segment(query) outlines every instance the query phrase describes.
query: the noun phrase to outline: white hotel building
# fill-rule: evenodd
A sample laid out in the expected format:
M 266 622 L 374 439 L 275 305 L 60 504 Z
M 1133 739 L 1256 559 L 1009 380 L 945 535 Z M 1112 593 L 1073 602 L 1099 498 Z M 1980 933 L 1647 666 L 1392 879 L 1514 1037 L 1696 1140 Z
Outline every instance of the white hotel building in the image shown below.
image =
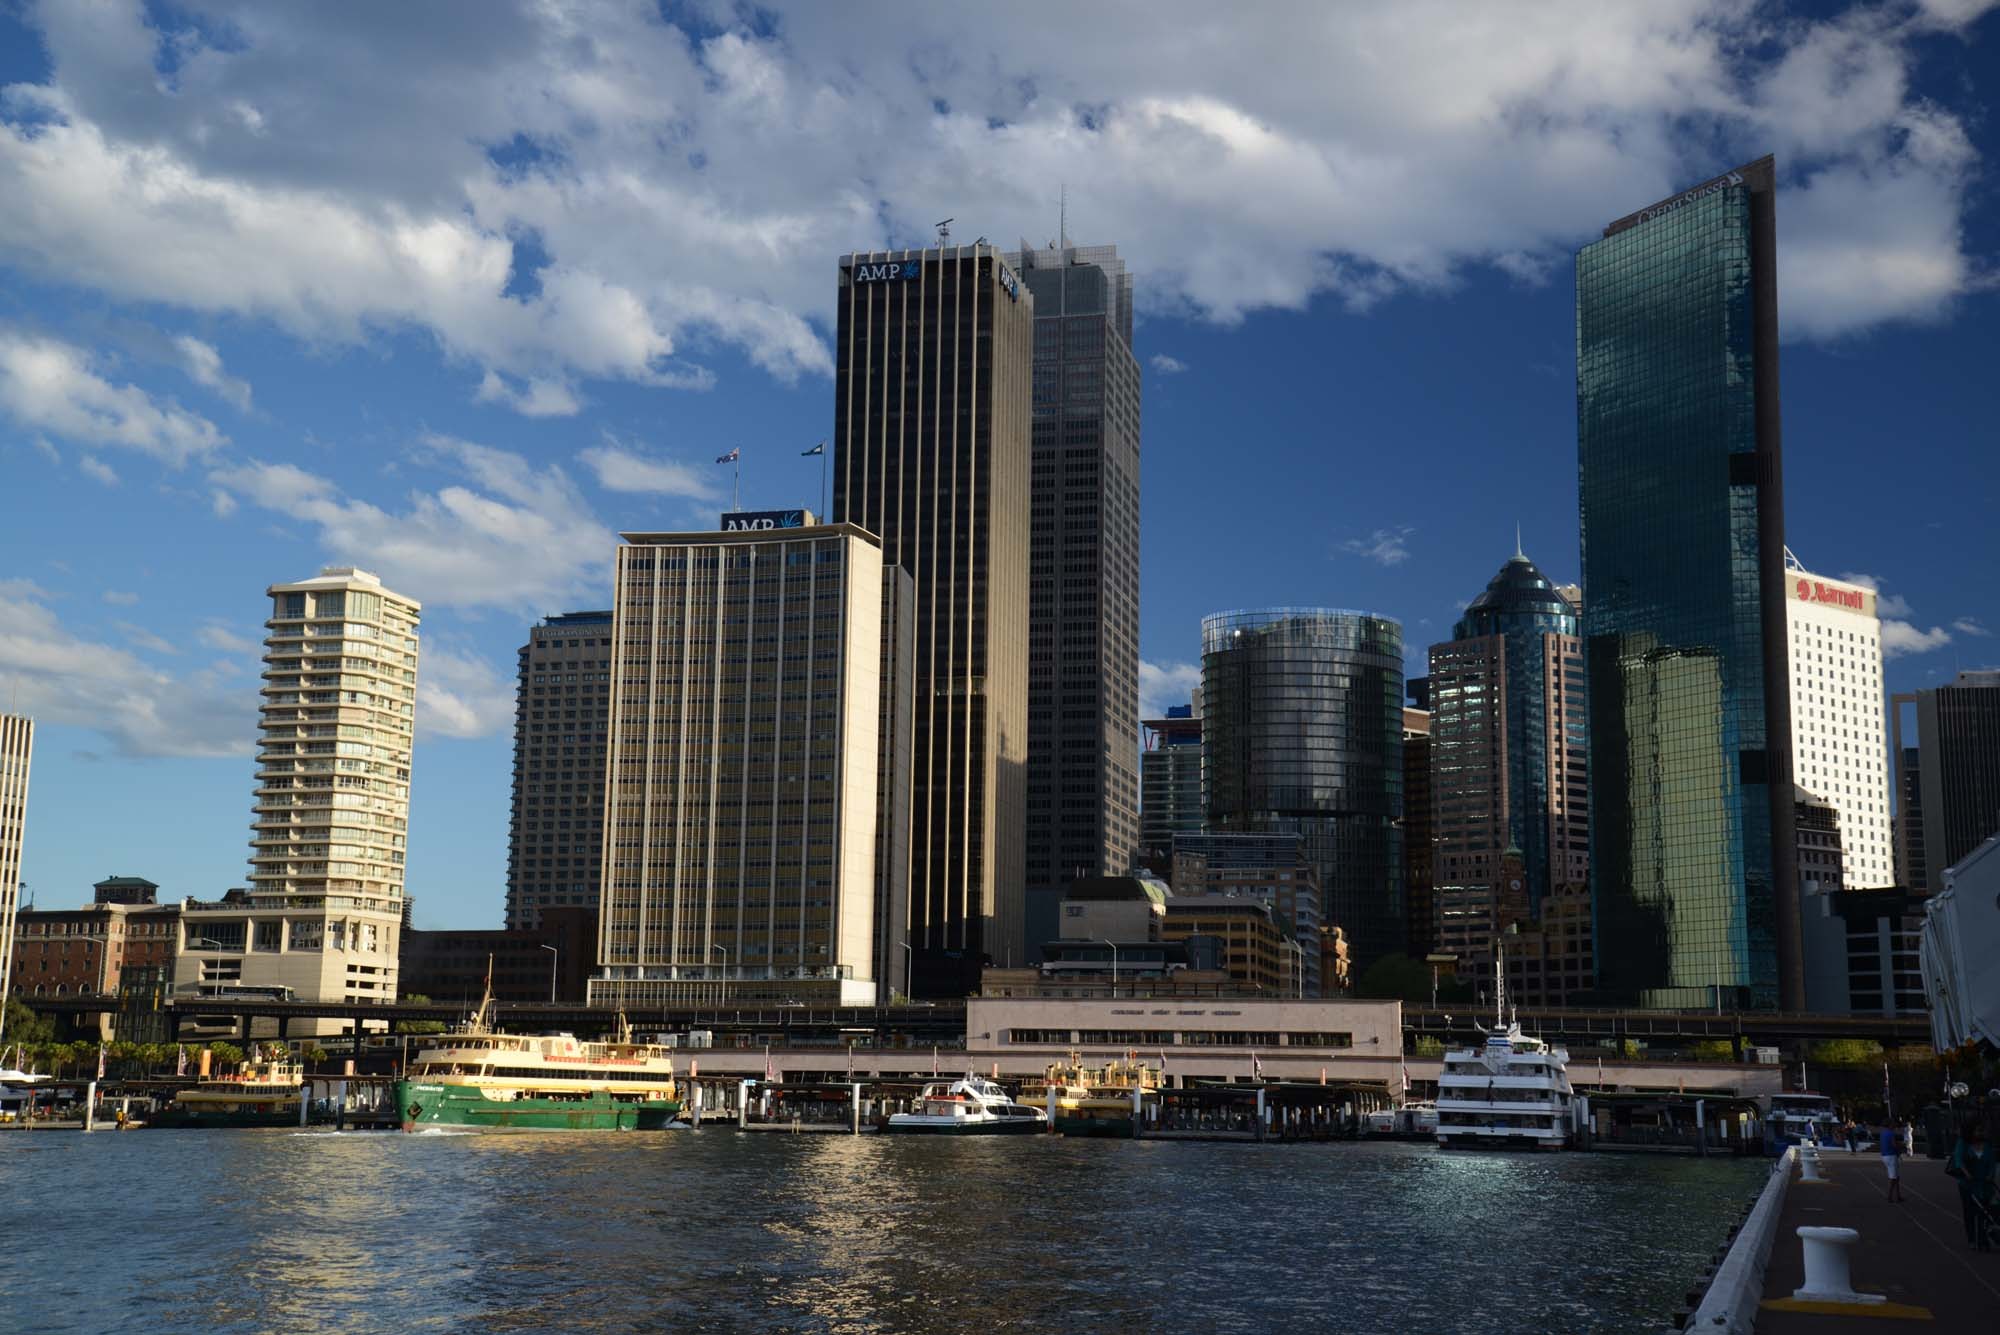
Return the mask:
M 1863 586 L 1810 573 L 1787 550 L 1785 571 L 1796 782 L 1838 811 L 1845 889 L 1890 888 L 1895 882 L 1884 715 L 1883 657 L 1875 592 Z

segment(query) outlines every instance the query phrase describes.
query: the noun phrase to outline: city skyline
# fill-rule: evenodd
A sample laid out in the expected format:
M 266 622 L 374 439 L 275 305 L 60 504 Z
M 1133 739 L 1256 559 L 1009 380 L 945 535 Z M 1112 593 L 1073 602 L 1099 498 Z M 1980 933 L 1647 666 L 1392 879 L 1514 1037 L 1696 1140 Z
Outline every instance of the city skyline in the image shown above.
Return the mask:
M 741 447 L 745 506 L 814 504 L 821 461 L 797 456 L 828 433 L 828 271 L 839 251 L 925 241 L 929 222 L 956 211 L 958 237 L 1037 242 L 1058 230 L 1053 174 L 1002 133 L 1055 113 L 965 88 L 933 122 L 992 114 L 995 158 L 1019 180 L 1004 191 L 954 166 L 944 201 L 896 176 L 893 202 L 786 238 L 760 295 L 732 290 L 710 318 L 661 316 L 639 369 L 591 316 L 640 286 L 616 238 L 578 233 L 569 214 L 491 203 L 523 226 L 471 238 L 411 231 L 396 249 L 448 291 L 497 261 L 498 314 L 568 312 L 580 351 L 552 355 L 530 331 L 498 330 L 484 344 L 436 291 L 407 301 L 366 282 L 347 293 L 218 283 L 210 296 L 172 286 L 143 257 L 176 246 L 170 220 L 129 209 L 128 260 L 108 264 L 102 235 L 0 230 L 0 262 L 14 289 L 0 313 L 0 463 L 14 501 L 0 558 L 0 708 L 37 717 L 39 746 L 24 875 L 41 904 L 76 903 L 106 873 L 145 874 L 176 898 L 242 884 L 243 799 L 253 776 L 257 627 L 240 586 L 334 563 L 370 568 L 426 606 L 409 884 L 420 924 L 499 922 L 505 889 L 515 650 L 538 617 L 608 603 L 615 530 L 712 528 L 732 481 L 714 456 Z M 1897 299 L 1784 277 L 1787 538 L 1810 569 L 1881 580 L 1888 689 L 1931 687 L 1993 659 L 1994 597 L 1977 576 L 1994 558 L 1976 472 L 1984 439 L 1976 362 L 2000 323 L 1974 277 L 1997 240 L 1993 204 L 1967 183 L 1995 140 L 1955 84 L 1988 28 L 1863 31 L 1826 19 L 1781 42 L 1790 78 L 1762 59 L 1735 92 L 1812 98 L 1811 40 L 1838 40 L 1906 82 L 1815 140 L 1741 114 L 1722 125 L 1733 154 L 1674 133 L 1660 94 L 1626 110 L 1661 134 L 1585 171 L 1552 156 L 1523 159 L 1534 192 L 1453 196 L 1390 220 L 1449 215 L 1399 256 L 1374 223 L 1339 213 L 1302 241 L 1247 202 L 1228 250 L 1196 244 L 1164 222 L 1150 187 L 1125 173 L 1069 176 L 1072 239 L 1117 245 L 1137 276 L 1145 429 L 1141 715 L 1186 701 L 1207 611 L 1279 603 L 1370 607 L 1405 622 L 1406 668 L 1449 629 L 1459 599 L 1507 553 L 1516 521 L 1551 580 L 1576 580 L 1570 253 L 1609 218 L 1771 147 L 1779 151 L 1781 254 L 1849 254 L 1854 272 L 1906 259 L 1931 280 Z M 279 111 L 191 62 L 178 104 L 244 127 L 203 147 L 189 122 L 158 131 L 232 227 L 275 203 L 346 219 L 370 238 L 391 205 L 414 225 L 443 214 L 388 165 L 357 163 L 360 130 L 282 171 L 260 157 L 247 111 L 265 117 L 265 144 L 290 145 Z M 0 121 L 0 179 L 53 204 L 40 153 L 60 149 L 78 163 L 120 160 L 142 141 L 80 33 L 30 31 L 0 19 L 0 79 L 31 90 Z M 1339 145 L 1342 133 L 1183 65 L 1162 70 L 1157 88 L 1109 87 L 1095 151 L 1115 161 L 1118 125 L 1167 135 L 1154 95 L 1206 96 L 1252 113 L 1284 144 Z M 755 32 L 735 40 L 802 88 L 846 49 L 810 15 L 787 16 L 788 49 Z M 534 184 L 541 133 L 523 122 L 520 142 L 488 132 L 497 191 Z M 1408 172 L 1444 170 L 1451 155 L 1360 127 L 1350 133 Z M 1840 230 L 1842 203 L 1935 225 L 1885 236 Z M 1048 98 L 1076 98 L 1082 73 L 1033 40 L 1019 59 L 1045 62 Z M 712 170 L 733 174 L 730 108 L 707 107 Z M 1185 101 L 1176 144 L 1229 143 Z M 105 804 L 133 813 L 113 847 L 84 822 Z M 1898 149 L 1868 138 L 1911 123 L 1937 132 Z M 718 71 L 731 44 L 712 31 L 694 35 Z M 1196 232 L 1215 221 L 1198 197 L 1185 207 Z M 239 254 L 279 255 L 253 228 Z M 1398 195 L 1351 185 L 1342 200 Z

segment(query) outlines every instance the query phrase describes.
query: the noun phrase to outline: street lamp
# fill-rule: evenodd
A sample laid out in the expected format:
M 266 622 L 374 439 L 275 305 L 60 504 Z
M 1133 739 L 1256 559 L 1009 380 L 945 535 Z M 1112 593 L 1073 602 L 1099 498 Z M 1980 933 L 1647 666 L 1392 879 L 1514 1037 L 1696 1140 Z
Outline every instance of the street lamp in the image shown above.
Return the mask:
M 914 966 L 913 947 L 907 939 L 899 943 L 906 954 L 906 973 L 904 993 L 907 1001 L 913 998 Z
M 551 952 L 551 967 L 549 1000 L 551 1005 L 557 1004 L 557 986 L 559 955 L 559 947 L 545 943 L 541 943 L 539 948 Z
M 1115 999 L 1117 994 L 1118 976 L 1118 945 L 1106 937 L 1099 940 L 1111 948 L 1112 954 L 1112 972 L 1111 985 L 1112 995 Z
M 721 952 L 723 959 L 723 974 L 726 975 L 728 960 L 728 952 L 726 947 L 715 943 L 710 943 L 709 952 Z M 716 995 L 716 1003 L 720 1008 L 724 995 L 722 976 L 718 976 Z
M 1299 942 L 1294 939 L 1286 942 L 1287 946 L 1298 955 L 1297 976 L 1298 998 L 1303 1000 L 1303 976 L 1305 960 L 1305 952 Z

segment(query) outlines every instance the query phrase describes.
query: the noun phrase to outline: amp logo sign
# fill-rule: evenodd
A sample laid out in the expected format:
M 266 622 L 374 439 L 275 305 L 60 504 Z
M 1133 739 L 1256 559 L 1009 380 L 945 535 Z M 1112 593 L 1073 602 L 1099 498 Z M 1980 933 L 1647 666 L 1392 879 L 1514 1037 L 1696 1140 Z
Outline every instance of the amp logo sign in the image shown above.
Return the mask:
M 857 262 L 850 268 L 854 283 L 891 282 L 915 280 L 921 271 L 921 261 Z

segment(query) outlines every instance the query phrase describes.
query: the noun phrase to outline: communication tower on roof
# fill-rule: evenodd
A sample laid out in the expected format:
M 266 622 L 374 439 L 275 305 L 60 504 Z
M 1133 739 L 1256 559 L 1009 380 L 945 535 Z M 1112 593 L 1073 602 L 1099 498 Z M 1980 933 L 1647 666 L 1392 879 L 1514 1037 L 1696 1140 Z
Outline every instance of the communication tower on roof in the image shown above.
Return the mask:
M 941 248 L 950 238 L 949 226 L 956 218 L 948 218 L 935 224 L 938 244 Z

